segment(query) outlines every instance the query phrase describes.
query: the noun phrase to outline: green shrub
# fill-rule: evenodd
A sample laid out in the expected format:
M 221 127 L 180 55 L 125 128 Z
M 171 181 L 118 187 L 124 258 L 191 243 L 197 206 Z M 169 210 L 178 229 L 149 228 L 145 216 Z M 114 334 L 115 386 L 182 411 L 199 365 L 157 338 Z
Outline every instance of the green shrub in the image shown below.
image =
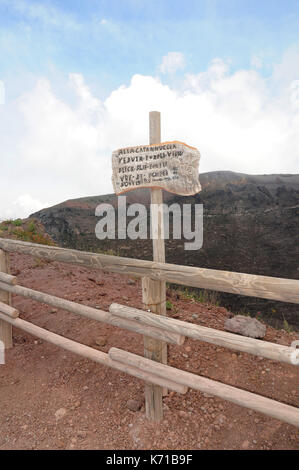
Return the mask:
M 28 225 L 28 226 L 27 230 L 32 233 L 36 233 L 36 230 L 34 222 L 30 222 Z
M 22 224 L 22 220 L 20 219 L 16 219 L 11 222 L 14 226 L 21 226 Z
M 286 332 L 291 333 L 293 330 L 291 326 L 289 324 L 285 318 L 284 314 L 282 314 L 283 318 L 283 327 Z

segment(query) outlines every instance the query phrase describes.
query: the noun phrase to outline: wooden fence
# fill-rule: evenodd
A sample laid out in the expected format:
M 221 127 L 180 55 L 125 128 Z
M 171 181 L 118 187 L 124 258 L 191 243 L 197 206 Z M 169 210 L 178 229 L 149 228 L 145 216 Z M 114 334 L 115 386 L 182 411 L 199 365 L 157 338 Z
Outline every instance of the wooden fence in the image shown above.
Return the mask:
M 294 348 L 250 338 L 189 323 L 137 309 L 113 303 L 108 312 L 63 299 L 18 285 L 16 277 L 10 275 L 8 253 L 13 252 L 27 254 L 44 259 L 69 263 L 96 269 L 138 276 L 143 278 L 170 282 L 183 285 L 290 302 L 299 303 L 299 281 L 293 280 L 183 266 L 97 254 L 0 238 L 0 338 L 7 348 L 12 346 L 12 325 L 37 337 L 92 360 L 142 379 L 145 383 L 184 394 L 190 387 L 262 413 L 299 427 L 299 409 L 256 394 L 178 369 L 113 347 L 107 354 L 48 331 L 19 318 L 19 312 L 11 306 L 11 294 L 16 294 L 102 322 L 142 334 L 146 338 L 182 345 L 185 337 L 187 337 L 289 364 L 294 364 Z M 147 409 L 147 416 L 158 421 L 163 418 L 158 404 L 159 412 Z

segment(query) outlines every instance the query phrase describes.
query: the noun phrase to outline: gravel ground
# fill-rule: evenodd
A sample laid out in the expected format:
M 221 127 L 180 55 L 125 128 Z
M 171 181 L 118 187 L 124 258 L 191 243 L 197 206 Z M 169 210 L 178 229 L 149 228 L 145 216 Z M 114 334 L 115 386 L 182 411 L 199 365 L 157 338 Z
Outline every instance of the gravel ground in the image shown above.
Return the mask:
M 298 430 L 294 427 L 222 400 L 190 389 L 185 396 L 172 392 L 164 399 L 164 421 L 159 424 L 146 421 L 144 409 L 144 387 L 142 381 L 92 362 L 37 339 L 14 328 L 14 348 L 6 352 L 6 364 L 0 366 L 0 449 L 298 449 Z M 202 342 L 187 339 L 182 347 L 169 345 L 169 365 L 257 393 L 294 406 L 299 406 L 297 367 L 229 350 Z M 19 284 L 67 299 L 106 310 L 113 301 L 142 309 L 140 280 L 124 276 L 98 272 L 55 262 L 50 263 L 14 253 L 11 257 L 12 273 L 18 275 Z M 103 324 L 24 298 L 13 296 L 13 305 L 20 310 L 21 318 L 64 336 L 106 352 L 113 346 L 143 355 L 143 341 L 140 335 Z M 233 315 L 224 308 L 189 300 L 175 291 L 168 291 L 168 298 L 174 307 L 167 315 L 186 321 L 224 330 L 224 321 Z M 265 340 L 288 345 L 299 335 L 267 327 Z

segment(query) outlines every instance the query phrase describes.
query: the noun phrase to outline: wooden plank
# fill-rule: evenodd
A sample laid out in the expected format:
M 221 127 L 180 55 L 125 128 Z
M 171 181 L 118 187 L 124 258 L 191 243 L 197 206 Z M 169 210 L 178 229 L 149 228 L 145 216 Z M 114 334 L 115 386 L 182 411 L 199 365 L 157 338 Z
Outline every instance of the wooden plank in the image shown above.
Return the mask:
M 11 317 L 12 318 L 16 318 L 20 315 L 19 314 L 18 310 L 2 302 L 0 302 L 0 312 Z
M 13 348 L 12 335 L 12 326 L 6 322 L 0 321 L 0 339 L 4 344 L 5 349 Z M 0 272 L 4 273 L 9 274 L 9 255 L 0 248 Z M 0 302 L 5 303 L 3 304 L 11 305 L 11 295 L 6 291 L 0 289 Z
M 158 205 L 163 203 L 162 189 L 151 189 L 152 231 L 155 235 L 153 238 L 153 257 L 154 261 L 165 262 L 165 250 L 163 234 L 163 219 L 156 209 Z M 143 304 L 152 311 L 159 314 L 166 314 L 166 309 L 165 305 L 166 299 L 166 285 L 165 281 L 158 281 L 147 278 L 143 278 L 142 283 Z M 150 384 L 145 384 L 145 392 L 146 414 L 147 418 L 157 422 L 163 420 L 163 411 L 162 394 L 167 394 L 167 390 Z M 144 356 L 152 360 L 162 362 L 163 360 L 167 362 L 167 350 L 165 344 L 151 338 L 144 336 Z M 149 144 L 157 144 L 161 142 L 160 112 L 150 112 L 149 119 Z
M 44 293 L 20 286 L 13 286 L 0 282 L 0 288 L 7 292 L 13 293 L 19 295 L 30 298 L 37 301 L 45 303 L 64 310 L 102 322 L 138 333 L 151 337 L 178 345 L 182 345 L 184 341 L 184 337 L 176 333 L 168 332 L 159 328 L 143 325 L 137 322 L 120 318 L 108 312 L 98 309 L 63 299 Z
M 202 326 L 167 317 L 162 317 L 152 313 L 114 303 L 110 305 L 109 311 L 115 315 L 151 326 L 157 327 L 171 331 L 193 339 L 207 342 L 216 345 L 239 351 L 290 364 L 293 364 L 292 360 L 292 356 L 294 349 L 290 347 L 264 341 Z
M 17 278 L 14 276 L 7 274 L 3 272 L 0 272 L 0 281 L 7 283 L 11 285 L 16 285 L 17 283 Z
M 157 216 L 152 218 L 153 229 L 157 232 L 158 238 L 153 240 L 153 257 L 154 261 L 165 263 L 165 248 L 164 233 L 163 210 L 163 191 L 160 189 L 151 189 L 151 204 L 155 207 L 159 207 Z M 143 278 L 145 279 L 143 295 L 148 297 L 147 304 L 150 310 L 156 314 L 166 316 L 166 281 L 155 281 L 149 278 Z M 162 343 L 162 363 L 167 364 L 167 343 Z M 167 395 L 167 390 L 163 391 L 163 395 Z
M 149 277 L 154 280 L 159 280 L 189 286 L 256 297 L 295 303 L 299 303 L 299 280 L 263 276 L 202 268 L 177 265 L 144 260 L 133 259 L 108 255 L 98 254 L 70 249 L 41 245 L 15 240 L 4 239 L 0 238 L 0 248 L 8 252 L 17 252 L 34 256 L 52 261 L 58 261 L 86 267 L 93 269 L 143 277 Z
M 250 392 L 203 377 L 162 364 L 158 363 L 137 355 L 112 347 L 109 351 L 109 355 L 112 360 L 120 362 L 129 365 L 133 364 L 141 368 L 149 373 L 155 373 L 155 374 L 185 385 L 189 387 L 215 396 L 239 405 L 267 415 L 295 426 L 299 426 L 299 409 Z
M 79 355 L 104 365 L 129 374 L 145 381 L 153 383 L 161 387 L 167 387 L 179 393 L 186 393 L 188 387 L 176 383 L 151 373 L 145 372 L 141 369 L 130 366 L 111 360 L 108 354 L 99 351 L 92 348 L 56 334 L 30 323 L 19 318 L 14 319 L 5 315 L 0 312 L 0 319 L 6 323 L 21 329 L 32 335 L 42 339 L 55 345 Z

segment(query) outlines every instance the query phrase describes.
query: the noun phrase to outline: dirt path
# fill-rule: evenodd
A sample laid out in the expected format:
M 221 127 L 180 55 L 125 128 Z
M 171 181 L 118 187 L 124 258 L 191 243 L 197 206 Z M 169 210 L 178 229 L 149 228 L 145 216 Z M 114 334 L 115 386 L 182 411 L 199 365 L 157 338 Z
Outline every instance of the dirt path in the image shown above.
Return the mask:
M 14 348 L 6 353 L 6 364 L 0 366 L 0 449 L 263 449 L 298 449 L 298 430 L 294 427 L 213 397 L 191 390 L 184 396 L 171 392 L 164 400 L 164 420 L 162 424 L 154 424 L 147 421 L 144 415 L 144 403 L 136 413 L 127 408 L 127 400 L 132 399 L 143 402 L 143 383 L 139 380 L 79 357 L 14 329 Z M 173 366 L 251 391 L 295 406 L 299 405 L 298 388 L 298 373 L 296 367 L 286 365 L 188 339 L 182 347 L 169 346 L 169 364 Z M 13 273 L 18 274 L 20 284 L 65 298 L 107 310 L 112 301 L 142 308 L 140 281 L 128 277 L 101 273 L 58 263 L 48 263 L 25 256 L 11 255 Z M 57 333 L 106 352 L 113 346 L 143 355 L 142 336 L 62 311 L 24 298 L 13 296 L 13 305 L 20 310 L 22 318 Z M 187 300 L 173 291 L 168 296 L 174 308 L 168 314 L 180 319 L 223 330 L 224 320 L 232 315 L 226 309 Z M 288 345 L 296 338 L 295 334 L 267 327 L 266 340 Z

